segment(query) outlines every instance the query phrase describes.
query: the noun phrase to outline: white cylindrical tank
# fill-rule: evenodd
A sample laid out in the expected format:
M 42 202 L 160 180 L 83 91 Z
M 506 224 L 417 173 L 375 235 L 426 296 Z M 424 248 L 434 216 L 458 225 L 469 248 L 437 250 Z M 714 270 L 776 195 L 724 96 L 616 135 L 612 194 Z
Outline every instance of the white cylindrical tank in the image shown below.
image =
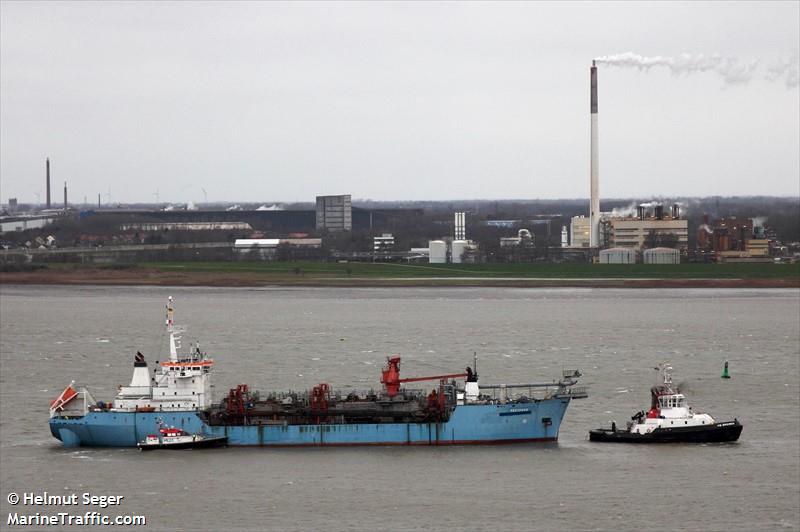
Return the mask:
M 658 247 L 645 250 L 643 254 L 643 262 L 646 264 L 680 264 L 680 251 L 677 249 Z
M 447 263 L 447 246 L 445 242 L 441 240 L 436 240 L 432 241 L 429 241 L 429 263 Z
M 599 253 L 599 262 L 602 264 L 635 264 L 636 260 L 636 254 L 635 250 L 627 248 L 617 247 L 601 250 Z
M 455 240 L 452 242 L 451 255 L 451 259 L 452 263 L 462 263 L 462 256 L 468 247 L 468 241 L 464 240 Z

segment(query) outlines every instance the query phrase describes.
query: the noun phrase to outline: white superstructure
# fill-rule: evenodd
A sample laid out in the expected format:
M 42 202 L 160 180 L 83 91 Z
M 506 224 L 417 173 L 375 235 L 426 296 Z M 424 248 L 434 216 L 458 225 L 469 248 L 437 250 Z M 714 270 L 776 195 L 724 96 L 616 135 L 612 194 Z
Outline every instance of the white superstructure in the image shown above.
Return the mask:
M 662 364 L 661 369 L 664 380 L 664 384 L 651 388 L 652 400 L 651 408 L 646 414 L 642 411 L 634 417 L 634 422 L 629 422 L 628 427 L 629 432 L 636 434 L 647 434 L 658 428 L 673 428 L 710 425 L 716 424 L 714 418 L 708 414 L 702 413 L 694 413 L 691 407 L 687 404 L 686 397 L 672 388 L 671 366 L 667 364 Z
M 131 382 L 128 386 L 121 386 L 110 410 L 117 411 L 179 411 L 204 409 L 212 405 L 211 370 L 214 363 L 200 348 L 198 344 L 193 345 L 187 354 L 179 354 L 182 329 L 175 326 L 173 322 L 173 300 L 170 296 L 167 308 L 166 326 L 169 337 L 169 357 L 167 361 L 161 362 L 150 377 L 146 361 L 141 353 L 137 353 L 134 364 L 134 372 Z

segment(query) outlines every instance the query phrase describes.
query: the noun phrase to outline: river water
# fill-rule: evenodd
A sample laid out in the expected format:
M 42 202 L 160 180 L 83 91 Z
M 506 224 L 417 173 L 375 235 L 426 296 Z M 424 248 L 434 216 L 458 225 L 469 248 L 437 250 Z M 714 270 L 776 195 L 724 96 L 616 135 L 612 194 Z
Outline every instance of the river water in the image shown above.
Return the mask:
M 148 530 L 446 530 L 799 530 L 800 514 L 800 290 L 661 289 L 657 290 L 462 288 L 432 289 L 240 289 L 140 287 L 40 287 L 4 286 L 0 288 L 0 529 L 37 529 L 7 525 L 8 513 L 100 510 L 108 514 L 146 515 Z M 130 381 L 133 354 L 140 349 L 152 363 L 164 354 L 163 311 L 167 295 L 175 296 L 176 322 L 188 326 L 184 341 L 195 340 L 216 360 L 215 397 L 242 381 L 259 390 L 305 389 L 324 381 L 339 389 L 379 387 L 379 371 L 389 353 L 402 355 L 404 376 L 455 372 L 467 366 L 477 350 L 482 383 L 543 381 L 559 377 L 562 369 L 581 368 L 591 396 L 569 406 L 557 444 L 429 448 L 229 449 L 142 453 L 132 449 L 65 449 L 48 433 L 48 404 L 72 379 L 89 387 L 98 399 L 112 399 L 118 384 Z M 736 444 L 640 446 L 589 443 L 587 430 L 614 419 L 620 424 L 649 405 L 649 388 L 658 379 L 653 367 L 666 359 L 674 365 L 674 377 L 695 408 L 723 420 L 737 417 L 745 426 Z M 7 495 L 45 492 L 60 494 L 124 495 L 123 505 L 110 508 L 10 506 Z M 724 359 L 730 360 L 732 380 L 719 379 Z

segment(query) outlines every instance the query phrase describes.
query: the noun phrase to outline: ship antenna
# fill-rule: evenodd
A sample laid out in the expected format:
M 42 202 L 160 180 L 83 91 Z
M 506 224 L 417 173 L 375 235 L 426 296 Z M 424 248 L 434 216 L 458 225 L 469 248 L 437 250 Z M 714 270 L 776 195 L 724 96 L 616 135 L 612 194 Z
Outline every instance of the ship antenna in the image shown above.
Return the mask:
M 673 384 L 672 383 L 671 372 L 672 368 L 670 364 L 666 362 L 662 364 L 662 368 L 663 374 L 664 384 L 669 385 Z
M 166 309 L 166 320 L 167 330 L 169 333 L 169 339 L 170 361 L 174 362 L 178 361 L 177 349 L 180 347 L 180 336 L 175 333 L 180 333 L 180 330 L 176 330 L 173 319 L 174 315 L 173 302 L 172 296 L 168 296 L 168 303 Z
M 174 313 L 173 306 L 173 297 L 169 295 L 168 302 L 166 308 L 166 324 L 168 328 L 168 331 L 172 332 L 173 326 L 173 317 Z
M 474 353 L 474 373 L 477 378 L 478 375 L 478 369 L 477 364 L 478 358 L 476 350 Z

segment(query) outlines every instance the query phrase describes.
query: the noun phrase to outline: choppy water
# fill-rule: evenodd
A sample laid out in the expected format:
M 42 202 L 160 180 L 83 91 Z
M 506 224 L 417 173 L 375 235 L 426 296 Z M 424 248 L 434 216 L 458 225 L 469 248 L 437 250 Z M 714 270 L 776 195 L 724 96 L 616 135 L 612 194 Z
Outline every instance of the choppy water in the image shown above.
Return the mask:
M 147 515 L 147 530 L 635 530 L 798 530 L 800 521 L 800 292 L 793 290 L 396 289 L 275 289 L 20 287 L 0 288 L 0 529 L 13 509 L 5 500 L 10 491 L 125 495 L 123 507 L 105 512 Z M 72 378 L 90 387 L 98 399 L 112 398 L 117 384 L 130 380 L 133 354 L 140 348 L 151 362 L 158 359 L 166 295 L 176 296 L 176 320 L 216 358 L 216 395 L 243 381 L 258 389 L 304 389 L 324 380 L 339 388 L 378 386 L 379 370 L 387 354 L 401 353 L 406 376 L 463 369 L 477 350 L 482 382 L 515 382 L 556 378 L 563 368 L 581 367 L 591 398 L 570 405 L 558 444 L 439 448 L 249 449 L 140 453 L 134 450 L 63 450 L 47 429 L 48 403 Z M 648 389 L 657 377 L 653 365 L 670 359 L 692 405 L 721 419 L 738 417 L 746 427 L 738 444 L 641 446 L 589 443 L 586 431 L 613 418 L 621 423 L 649 404 Z M 724 358 L 730 360 L 733 380 L 719 379 Z

